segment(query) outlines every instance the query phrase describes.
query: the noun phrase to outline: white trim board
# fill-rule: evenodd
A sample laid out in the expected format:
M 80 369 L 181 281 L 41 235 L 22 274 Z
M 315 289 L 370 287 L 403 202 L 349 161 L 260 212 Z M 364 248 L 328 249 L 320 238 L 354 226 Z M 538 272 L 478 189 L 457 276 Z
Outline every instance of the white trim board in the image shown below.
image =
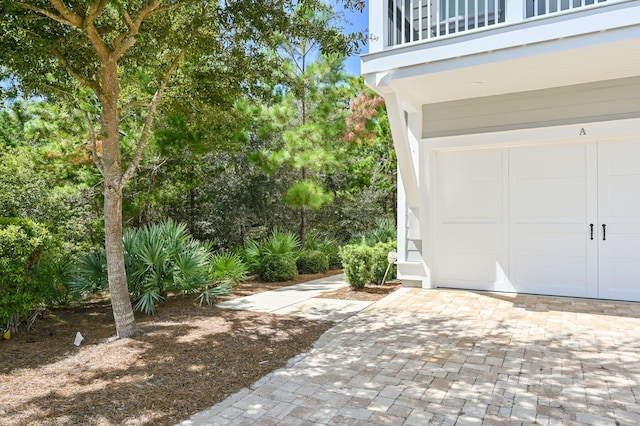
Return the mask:
M 448 150 L 474 148 L 490 148 L 531 144 L 555 143 L 577 141 L 592 141 L 606 139 L 623 138 L 640 134 L 640 118 L 634 118 L 601 122 L 575 124 L 528 129 L 523 129 L 475 134 L 440 137 L 421 139 L 421 147 L 427 147 L 428 151 Z

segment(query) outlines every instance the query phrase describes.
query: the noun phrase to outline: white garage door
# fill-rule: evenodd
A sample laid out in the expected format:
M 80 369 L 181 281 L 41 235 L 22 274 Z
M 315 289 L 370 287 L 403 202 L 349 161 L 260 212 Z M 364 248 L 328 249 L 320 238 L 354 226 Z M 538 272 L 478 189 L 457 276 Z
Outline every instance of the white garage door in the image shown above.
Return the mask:
M 640 160 L 640 142 L 627 140 L 614 142 L 549 145 L 437 153 L 436 163 L 436 222 L 435 285 L 460 288 L 613 299 L 640 300 Z
M 598 203 L 599 293 L 600 298 L 640 301 L 640 140 L 628 140 L 609 143 L 598 144 Z

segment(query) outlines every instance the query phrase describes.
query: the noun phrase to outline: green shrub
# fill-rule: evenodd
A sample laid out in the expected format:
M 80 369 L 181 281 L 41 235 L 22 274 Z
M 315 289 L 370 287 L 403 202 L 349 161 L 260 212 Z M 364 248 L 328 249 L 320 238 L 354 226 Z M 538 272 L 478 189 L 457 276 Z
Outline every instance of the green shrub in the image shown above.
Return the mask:
M 266 254 L 264 251 L 263 246 L 258 242 L 254 240 L 249 240 L 245 242 L 245 243 L 240 255 L 242 259 L 247 266 L 249 273 L 254 274 L 260 274 L 260 266 L 263 259 Z
M 223 284 L 227 284 L 230 286 L 235 286 L 247 278 L 247 268 L 238 254 L 221 253 L 213 255 L 210 261 L 209 268 L 209 281 L 213 283 Z
M 312 231 L 307 233 L 306 238 L 304 249 L 308 251 L 320 250 L 321 251 L 326 243 L 329 239 L 322 233 Z
M 45 266 L 52 261 L 55 245 L 54 240 L 50 233 L 44 226 L 27 219 L 0 218 L 0 284 L 0 325 L 6 324 L 15 332 L 17 325 L 28 316 L 31 311 L 45 305 L 48 300 L 55 294 L 55 290 L 52 286 Z
M 56 241 L 56 256 L 66 252 L 77 253 L 89 246 L 93 238 L 88 229 L 94 219 L 91 197 L 86 188 L 96 183 L 93 172 L 82 176 L 75 174 L 85 172 L 91 168 L 72 166 L 68 163 L 67 155 L 63 155 L 59 158 L 50 157 L 51 150 L 58 151 L 57 141 L 54 146 L 43 141 L 46 145 L 27 143 L 23 146 L 11 148 L 3 146 L 4 138 L 0 135 L 0 201 L 0 217 L 11 218 L 27 218 L 47 228 Z M 25 118 L 36 118 L 25 111 Z M 51 134 L 51 141 L 56 140 L 58 135 Z
M 397 244 L 394 240 L 389 242 L 381 242 L 372 247 L 371 270 L 371 279 L 373 283 L 381 284 L 388 266 L 388 253 L 397 251 Z M 387 274 L 385 282 L 394 279 L 397 275 L 397 265 L 392 264 Z
M 369 246 L 373 246 L 379 243 L 383 243 L 395 241 L 397 233 L 395 221 L 391 219 L 378 219 L 376 222 L 376 228 L 371 230 L 358 232 L 352 235 L 352 242 L 356 244 L 363 242 Z
M 261 269 L 259 276 L 261 280 L 269 282 L 278 282 L 290 280 L 297 278 L 298 274 L 295 258 L 290 254 L 268 254 L 262 260 L 260 269 Z
M 186 225 L 168 220 L 158 224 L 148 225 L 138 230 L 125 232 L 124 238 L 129 289 L 136 303 L 134 307 L 148 314 L 155 314 L 155 306 L 158 301 L 165 299 L 168 292 L 183 293 L 192 292 L 207 286 L 208 271 L 210 254 L 207 246 L 193 239 L 187 231 Z
M 94 294 L 106 291 L 108 290 L 108 282 L 106 256 L 104 249 L 100 251 L 87 253 L 77 259 L 75 267 L 75 275 L 71 285 L 71 289 L 76 295 L 89 294 Z
M 329 269 L 333 270 L 334 269 L 343 269 L 342 259 L 340 253 L 340 246 L 336 243 L 328 245 L 324 246 L 321 251 L 327 256 Z
M 352 288 L 356 290 L 361 289 L 372 279 L 371 268 L 372 249 L 366 245 L 362 244 L 350 244 L 341 248 L 341 251 L 340 251 L 346 279 Z
M 208 283 L 201 290 L 196 299 L 199 301 L 200 305 L 204 304 L 211 305 L 213 298 L 221 296 L 229 295 L 232 287 L 236 286 L 247 277 L 248 270 L 238 253 L 220 253 L 212 256 L 209 264 L 208 275 Z
M 396 242 L 390 242 L 379 243 L 370 248 L 366 243 L 356 244 L 350 244 L 341 248 L 341 255 L 347 282 L 355 289 L 362 289 L 367 283 L 372 282 L 376 284 L 380 284 L 384 277 L 385 272 L 389 264 L 387 260 L 388 253 L 392 251 L 396 251 Z M 392 265 L 387 276 L 387 280 L 395 277 L 397 273 L 396 265 Z
M 75 273 L 74 266 L 74 262 L 65 256 L 57 256 L 55 257 L 47 257 L 40 265 L 41 269 L 45 270 L 49 285 L 45 288 L 49 289 L 45 297 L 45 304 L 48 306 L 65 306 L 78 297 L 72 290 L 72 285 Z
M 297 267 L 299 274 L 306 274 L 325 273 L 329 268 L 327 256 L 319 250 L 303 251 L 296 260 Z
M 340 247 L 336 240 L 322 233 L 310 232 L 307 236 L 305 246 L 305 250 L 310 251 L 318 250 L 325 254 L 328 260 L 328 269 L 342 269 L 342 263 L 339 251 L 340 251 Z
M 282 231 L 275 227 L 272 234 L 264 243 L 263 250 L 268 254 L 291 254 L 299 250 L 301 244 L 298 235 L 289 231 Z
M 209 287 L 204 288 L 196 298 L 200 305 L 204 304 L 211 305 L 213 300 L 212 298 L 223 296 L 226 296 L 230 294 L 230 286 L 227 284 L 217 284 Z
M 276 227 L 269 238 L 261 242 L 253 240 L 248 240 L 245 244 L 242 254 L 242 258 L 246 263 L 248 268 L 251 273 L 261 275 L 263 274 L 262 267 L 263 262 L 266 256 L 275 254 L 284 255 L 286 254 L 294 257 L 300 248 L 300 238 L 295 234 L 288 231 L 281 231 Z

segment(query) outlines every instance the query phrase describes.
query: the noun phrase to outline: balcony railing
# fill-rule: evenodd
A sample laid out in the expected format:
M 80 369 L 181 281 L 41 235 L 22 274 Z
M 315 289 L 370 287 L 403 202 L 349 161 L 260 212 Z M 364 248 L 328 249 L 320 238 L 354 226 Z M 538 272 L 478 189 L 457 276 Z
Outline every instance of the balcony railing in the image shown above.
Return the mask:
M 391 46 L 418 41 L 438 38 L 449 35 L 484 27 L 488 27 L 501 23 L 517 22 L 543 15 L 561 13 L 591 6 L 607 0 L 388 0 L 387 19 L 387 32 L 386 45 Z

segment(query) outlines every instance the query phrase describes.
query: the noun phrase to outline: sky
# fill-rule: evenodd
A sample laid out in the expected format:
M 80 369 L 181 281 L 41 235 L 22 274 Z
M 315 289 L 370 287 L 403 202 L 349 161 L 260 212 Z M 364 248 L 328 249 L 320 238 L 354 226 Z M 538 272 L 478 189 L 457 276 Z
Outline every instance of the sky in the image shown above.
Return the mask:
M 365 8 L 363 12 L 346 11 L 346 19 L 349 21 L 351 25 L 345 26 L 345 30 L 351 32 L 363 31 L 367 29 L 368 25 L 368 11 L 369 1 L 365 1 Z M 354 75 L 360 75 L 360 59 L 358 55 L 354 55 L 346 59 L 345 67 L 347 72 Z M 368 50 L 368 46 L 364 46 L 362 53 L 366 53 Z M 338 10 L 343 10 L 342 5 L 337 5 Z

